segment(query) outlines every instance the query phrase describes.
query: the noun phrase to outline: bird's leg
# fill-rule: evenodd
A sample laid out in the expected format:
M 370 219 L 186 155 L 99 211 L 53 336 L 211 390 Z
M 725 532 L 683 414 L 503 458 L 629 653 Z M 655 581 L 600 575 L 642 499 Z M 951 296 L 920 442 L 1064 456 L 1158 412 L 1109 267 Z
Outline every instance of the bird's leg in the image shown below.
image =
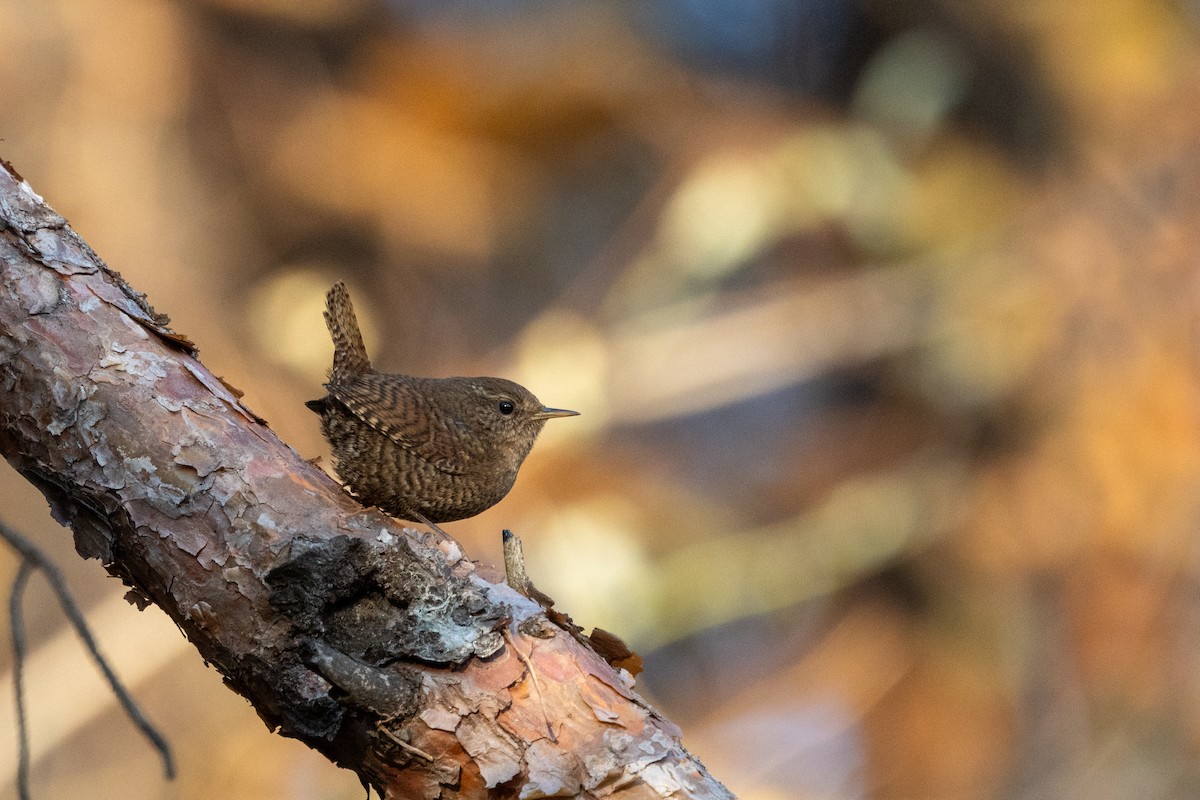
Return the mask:
M 433 532 L 447 540 L 451 540 L 451 537 L 435 523 L 430 520 L 418 511 L 412 511 L 417 520 L 430 528 Z

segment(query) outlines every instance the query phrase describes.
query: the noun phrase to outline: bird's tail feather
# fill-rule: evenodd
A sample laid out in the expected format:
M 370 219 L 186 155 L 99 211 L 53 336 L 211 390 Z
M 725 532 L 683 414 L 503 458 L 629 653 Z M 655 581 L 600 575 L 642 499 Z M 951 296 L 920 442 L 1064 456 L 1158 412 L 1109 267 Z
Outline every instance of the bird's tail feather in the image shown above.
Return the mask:
M 349 294 L 344 282 L 338 281 L 327 293 L 324 317 L 335 347 L 330 383 L 334 385 L 348 385 L 361 375 L 372 370 Z

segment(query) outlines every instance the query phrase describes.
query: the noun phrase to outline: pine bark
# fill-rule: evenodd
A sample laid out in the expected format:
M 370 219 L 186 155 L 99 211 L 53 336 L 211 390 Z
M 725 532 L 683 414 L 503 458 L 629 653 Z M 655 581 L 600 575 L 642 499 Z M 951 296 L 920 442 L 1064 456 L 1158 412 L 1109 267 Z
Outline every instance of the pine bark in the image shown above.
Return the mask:
M 727 798 L 732 796 L 680 743 L 680 731 L 637 695 L 631 678 L 546 619 L 541 609 L 465 556 L 455 542 L 408 529 L 376 510 L 363 508 L 323 472 L 298 455 L 197 360 L 196 349 L 115 272 L 6 164 L 0 161 L 0 453 L 47 496 L 56 519 L 72 528 L 78 553 L 97 559 L 130 587 L 131 600 L 160 606 L 229 685 L 251 702 L 269 728 L 303 741 L 356 774 L 386 798 Z

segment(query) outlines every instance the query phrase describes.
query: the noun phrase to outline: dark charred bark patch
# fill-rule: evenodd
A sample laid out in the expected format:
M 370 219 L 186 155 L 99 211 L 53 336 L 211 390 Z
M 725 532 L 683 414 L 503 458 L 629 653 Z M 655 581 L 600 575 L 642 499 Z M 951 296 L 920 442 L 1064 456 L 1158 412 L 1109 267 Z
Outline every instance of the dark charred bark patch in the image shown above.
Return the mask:
M 458 664 L 470 657 L 491 655 L 503 644 L 498 630 L 506 618 L 470 579 L 455 575 L 441 558 L 419 558 L 407 541 L 388 535 L 384 541 L 339 535 L 326 539 L 295 538 L 284 561 L 265 575 L 271 605 L 291 620 L 298 635 L 324 641 L 355 661 L 377 666 L 400 660 L 445 665 Z

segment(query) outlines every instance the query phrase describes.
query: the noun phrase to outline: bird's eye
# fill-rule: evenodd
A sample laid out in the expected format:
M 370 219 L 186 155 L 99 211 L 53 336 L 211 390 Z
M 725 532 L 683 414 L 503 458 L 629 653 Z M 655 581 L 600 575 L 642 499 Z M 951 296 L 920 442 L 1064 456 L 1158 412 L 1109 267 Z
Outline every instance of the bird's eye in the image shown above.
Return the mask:
M 513 402 L 507 400 L 503 400 L 498 403 L 498 408 L 501 414 L 505 415 L 509 415 L 513 413 L 515 409 L 515 406 Z

